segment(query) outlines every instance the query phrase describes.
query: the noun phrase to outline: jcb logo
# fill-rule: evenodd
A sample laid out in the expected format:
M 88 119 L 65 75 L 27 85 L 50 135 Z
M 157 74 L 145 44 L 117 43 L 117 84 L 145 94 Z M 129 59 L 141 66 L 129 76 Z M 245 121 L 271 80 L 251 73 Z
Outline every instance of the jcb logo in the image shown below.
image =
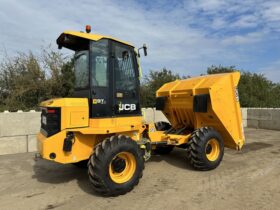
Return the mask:
M 119 111 L 132 111 L 136 110 L 136 104 L 119 104 Z

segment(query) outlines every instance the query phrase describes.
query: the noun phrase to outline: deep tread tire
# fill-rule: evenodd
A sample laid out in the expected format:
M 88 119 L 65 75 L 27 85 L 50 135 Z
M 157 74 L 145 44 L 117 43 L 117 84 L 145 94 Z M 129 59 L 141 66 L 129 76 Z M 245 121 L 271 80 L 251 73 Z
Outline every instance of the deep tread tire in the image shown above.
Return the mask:
M 97 145 L 95 147 L 94 151 L 89 160 L 88 165 L 88 171 L 89 179 L 92 184 L 94 190 L 98 193 L 107 196 L 115 196 L 119 195 L 124 194 L 132 190 L 139 182 L 139 179 L 143 176 L 144 162 L 142 152 L 138 144 L 130 138 L 126 136 L 122 135 L 118 135 L 107 138 Z M 132 177 L 127 182 L 120 184 L 113 181 L 110 176 L 109 170 L 110 164 L 114 157 L 121 152 L 127 152 L 131 153 L 134 157 L 136 162 L 136 168 L 134 173 Z
M 155 150 L 153 151 L 157 154 L 162 155 L 168 154 L 173 151 L 174 147 L 175 146 L 157 146 Z M 155 125 L 157 131 L 163 131 L 167 130 L 171 128 L 171 126 L 168 122 L 160 121 L 161 122 L 156 122 Z
M 188 144 L 187 153 L 188 159 L 193 167 L 194 168 L 198 170 L 211 170 L 215 168 L 219 165 L 223 158 L 224 152 L 224 145 L 223 140 L 220 134 L 214 129 L 210 127 L 204 127 L 199 129 L 198 129 L 193 132 Z M 212 139 L 216 139 L 219 145 L 219 153 L 217 158 L 215 161 L 211 161 L 207 158 L 206 149 L 207 143 Z

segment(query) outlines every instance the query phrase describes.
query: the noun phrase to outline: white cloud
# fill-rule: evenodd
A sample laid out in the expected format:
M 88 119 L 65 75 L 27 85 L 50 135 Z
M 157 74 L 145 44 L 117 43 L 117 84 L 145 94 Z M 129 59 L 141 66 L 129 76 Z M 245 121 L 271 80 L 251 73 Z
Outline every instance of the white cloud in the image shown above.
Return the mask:
M 185 8 L 189 8 L 193 10 L 201 9 L 202 10 L 208 13 L 216 13 L 216 11 L 223 8 L 228 5 L 228 1 L 224 0 L 190 0 L 186 0 L 185 3 Z
M 277 27 L 276 19 L 277 9 L 269 16 L 269 10 L 279 5 L 278 1 L 272 1 L 250 0 L 237 2 L 233 0 L 188 0 L 183 3 L 170 1 L 151 1 L 147 4 L 153 4 L 153 7 L 143 5 L 140 1 L 86 0 L 75 1 L 71 0 L 54 1 L 56 0 L 43 1 L 31 0 L 27 1 L 11 0 L 0 0 L 0 27 L 6 30 L 1 30 L 0 37 L 0 49 L 3 45 L 11 54 L 17 51 L 38 50 L 42 44 L 54 43 L 58 35 L 64 30 L 82 30 L 86 24 L 91 24 L 94 32 L 111 35 L 135 44 L 137 47 L 147 42 L 149 56 L 142 59 L 142 68 L 146 71 L 152 68 L 159 69 L 165 67 L 184 74 L 197 75 L 206 71 L 206 67 L 215 64 L 246 66 L 248 61 L 255 62 L 254 52 L 249 49 L 257 49 L 257 44 L 265 41 L 271 36 L 270 27 L 273 20 L 273 28 Z M 252 31 L 252 28 L 260 25 L 264 26 Z M 240 29 L 251 29 L 244 32 L 239 32 Z
M 265 3 L 264 4 L 264 9 L 262 14 L 264 18 L 268 20 L 269 21 L 280 21 L 280 6 L 279 1 L 275 1 L 271 2 L 269 1 Z
M 222 18 L 215 18 L 212 22 L 211 26 L 212 28 L 217 30 L 218 29 L 224 28 L 224 27 L 228 25 L 227 21 Z
M 242 16 L 230 26 L 232 27 L 245 28 L 249 28 L 258 26 L 259 22 L 258 21 L 258 17 L 255 15 L 246 15 Z
M 263 32 L 254 32 L 244 35 L 237 35 L 226 38 L 222 40 L 222 43 L 226 45 L 238 45 L 242 44 L 243 45 L 257 42 L 261 40 L 265 35 L 265 33 Z
M 274 82 L 278 82 L 279 84 L 280 80 L 280 59 L 276 61 L 271 63 L 270 65 L 260 68 L 260 71 L 259 69 L 258 73 L 262 73 L 263 74 L 269 79 Z

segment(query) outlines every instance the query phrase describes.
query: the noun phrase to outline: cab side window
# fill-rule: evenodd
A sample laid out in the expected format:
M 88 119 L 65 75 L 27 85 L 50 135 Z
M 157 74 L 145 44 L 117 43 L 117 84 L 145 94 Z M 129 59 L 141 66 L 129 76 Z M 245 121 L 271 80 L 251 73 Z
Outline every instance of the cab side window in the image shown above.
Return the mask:
M 125 47 L 124 47 L 117 45 L 115 47 L 115 59 L 114 66 L 116 82 L 116 89 L 119 90 L 126 90 L 130 91 L 136 89 L 136 78 L 133 61 L 133 51 Z
M 88 77 L 88 51 L 77 51 L 75 54 L 74 58 L 75 60 L 74 66 L 75 70 L 75 88 L 85 88 L 87 87 L 89 82 Z
M 91 76 L 92 81 L 92 85 L 95 87 L 107 87 L 108 85 L 108 63 L 109 59 L 108 52 L 108 40 L 101 40 L 97 42 L 92 42 L 91 46 L 92 52 L 91 57 L 92 55 L 92 60 L 91 58 L 92 64 L 92 78 Z

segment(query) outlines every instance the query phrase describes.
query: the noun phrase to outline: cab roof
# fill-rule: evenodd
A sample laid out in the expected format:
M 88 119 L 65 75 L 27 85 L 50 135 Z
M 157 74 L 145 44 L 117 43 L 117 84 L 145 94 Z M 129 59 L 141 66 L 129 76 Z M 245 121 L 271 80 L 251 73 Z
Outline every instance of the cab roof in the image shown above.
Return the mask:
M 84 32 L 70 31 L 65 31 L 58 37 L 57 42 L 57 44 L 63 46 L 65 45 L 62 42 L 61 44 L 62 37 L 65 37 L 65 35 L 68 35 L 89 40 L 97 41 L 103 39 L 108 39 L 116 41 L 124 44 L 127 45 L 134 47 L 133 45 L 127 42 L 119 40 L 119 39 L 114 38 L 110 36 L 103 35 L 97 34 L 88 33 Z

